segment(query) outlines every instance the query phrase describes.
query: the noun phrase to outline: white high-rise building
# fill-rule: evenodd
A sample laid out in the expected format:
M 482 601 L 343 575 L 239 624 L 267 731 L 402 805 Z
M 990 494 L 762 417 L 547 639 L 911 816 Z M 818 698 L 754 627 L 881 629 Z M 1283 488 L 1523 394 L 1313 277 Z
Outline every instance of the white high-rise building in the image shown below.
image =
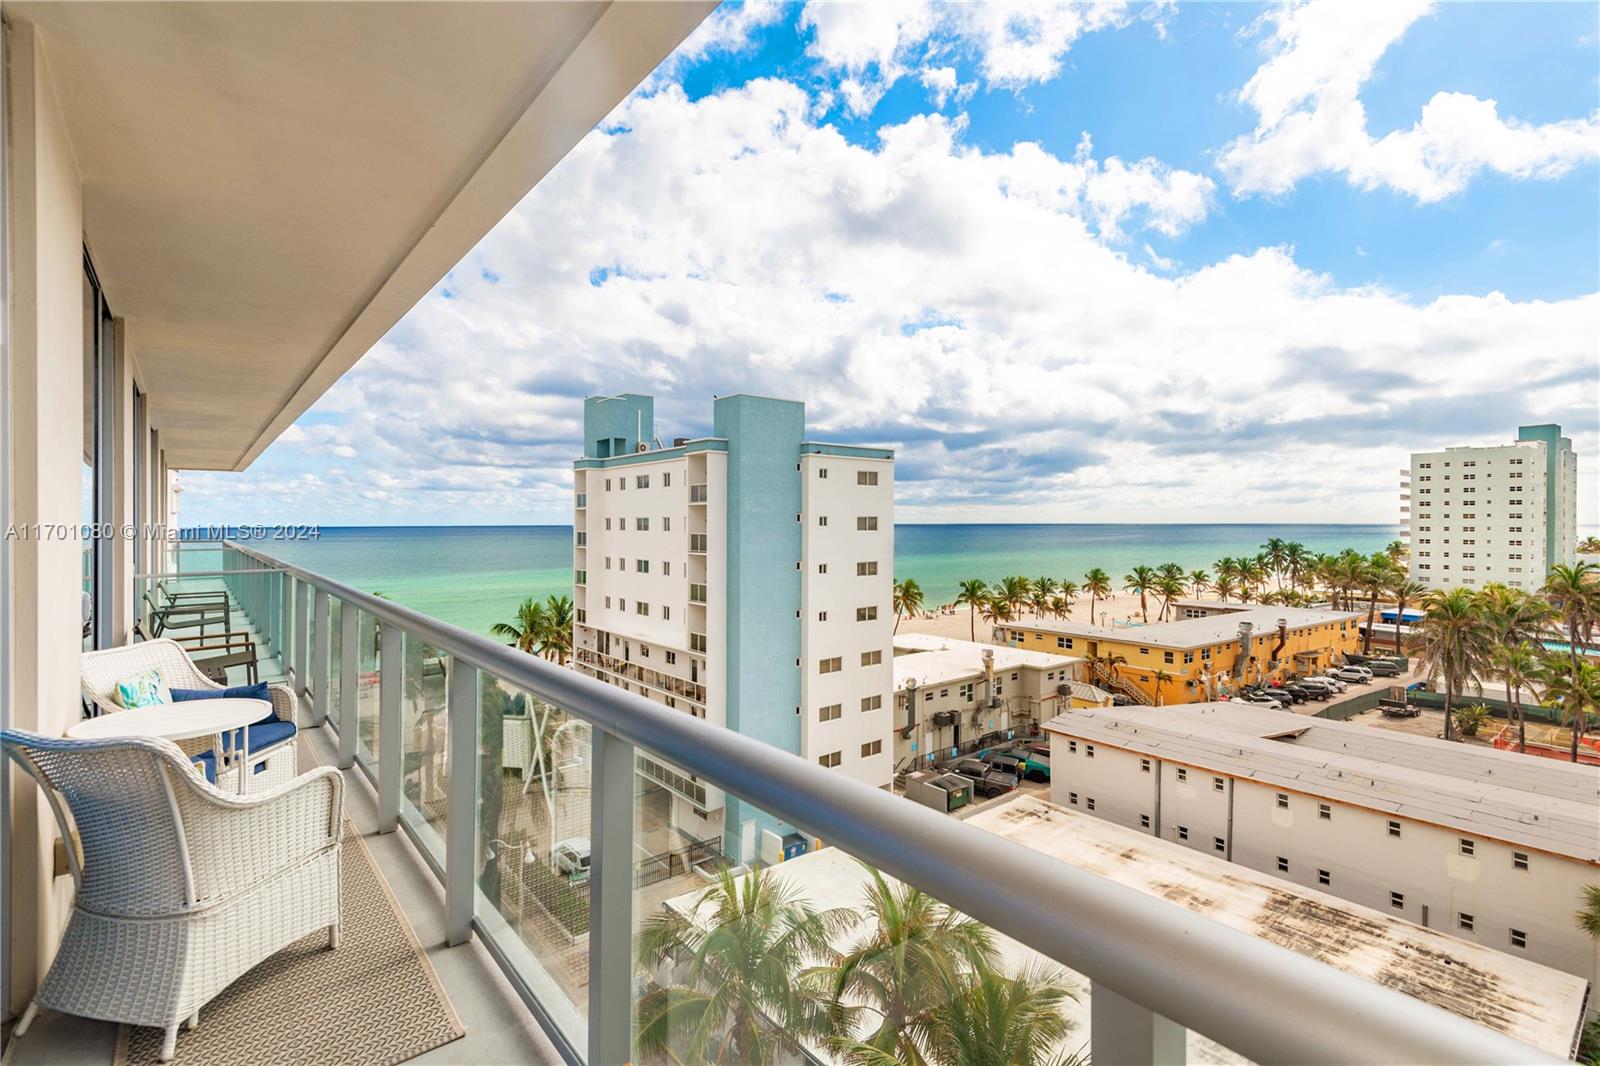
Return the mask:
M 715 399 L 712 437 L 662 444 L 654 438 L 652 397 L 628 394 L 584 401 L 584 454 L 574 465 L 575 662 L 586 673 L 817 762 L 875 787 L 892 781 L 893 453 L 888 450 L 806 441 L 802 403 L 741 395 Z M 642 753 L 639 769 L 673 794 L 673 824 L 696 839 L 721 838 L 724 853 L 745 862 L 801 843 L 792 828 Z
M 1515 443 L 1487 447 L 1463 446 L 1412 455 L 1408 478 L 1402 489 L 1402 526 L 1410 525 L 1410 577 L 1432 588 L 1479 587 L 1496 581 L 1520 590 L 1538 588 L 1552 564 L 1575 562 L 1577 466 L 1571 439 L 1562 436 L 1558 424 L 1521 426 Z

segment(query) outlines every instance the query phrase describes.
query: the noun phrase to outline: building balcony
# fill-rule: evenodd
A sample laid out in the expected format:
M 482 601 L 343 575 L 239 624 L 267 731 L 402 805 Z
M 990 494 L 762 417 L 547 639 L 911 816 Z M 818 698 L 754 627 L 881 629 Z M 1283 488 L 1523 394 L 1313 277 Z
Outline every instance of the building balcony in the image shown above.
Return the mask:
M 708 500 L 707 484 L 702 483 L 689 485 L 690 491 L 689 503 L 693 504 L 705 504 Z
M 691 604 L 695 604 L 704 605 L 707 601 L 707 587 L 703 584 L 690 584 L 688 594 L 688 599 Z
M 707 535 L 704 533 L 690 533 L 688 551 L 692 554 L 705 554 L 707 550 Z

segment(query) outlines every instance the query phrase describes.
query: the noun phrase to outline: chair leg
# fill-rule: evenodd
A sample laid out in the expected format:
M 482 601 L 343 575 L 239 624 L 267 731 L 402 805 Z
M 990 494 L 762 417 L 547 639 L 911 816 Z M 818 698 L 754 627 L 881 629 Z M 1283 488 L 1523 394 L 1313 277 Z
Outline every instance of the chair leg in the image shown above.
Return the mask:
M 165 1029 L 162 1047 L 158 1057 L 160 1062 L 170 1062 L 175 1054 L 176 1043 L 179 1030 L 179 1024 L 172 1024 Z
M 25 1034 L 38 1012 L 38 1006 L 36 1002 L 30 1002 L 14 1029 L 12 1037 L 19 1037 Z
M 341 923 L 336 922 L 328 927 L 329 931 L 328 946 L 330 950 L 335 950 L 340 946 L 341 940 Z
M 197 1030 L 200 1022 L 200 1012 L 198 1009 L 187 1019 L 187 1027 L 190 1032 Z

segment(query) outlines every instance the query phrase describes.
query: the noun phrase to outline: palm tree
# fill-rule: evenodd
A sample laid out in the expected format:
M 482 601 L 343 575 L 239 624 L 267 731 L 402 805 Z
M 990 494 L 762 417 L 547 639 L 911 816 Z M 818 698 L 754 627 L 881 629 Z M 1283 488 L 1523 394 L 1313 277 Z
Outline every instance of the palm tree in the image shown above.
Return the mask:
M 1192 589 L 1192 593 L 1195 598 L 1201 597 L 1211 586 L 1209 574 L 1203 570 L 1195 569 L 1188 574 L 1187 580 Z
M 1237 592 L 1236 579 L 1231 573 L 1223 573 L 1218 576 L 1213 586 L 1221 602 L 1227 602 L 1230 596 Z
M 738 878 L 724 869 L 687 914 L 665 909 L 646 921 L 637 943 L 641 968 L 682 982 L 653 988 L 640 999 L 637 1044 L 641 1053 L 670 1055 L 678 1062 L 760 1064 L 802 1056 L 800 1038 L 825 1035 L 827 1006 L 812 983 L 795 979 L 809 967 L 835 964 L 838 957 L 829 941 L 855 923 L 855 913 L 846 908 L 819 912 L 804 902 L 783 882 L 751 870 Z
M 1003 598 L 1010 617 L 1015 617 L 1020 614 L 1022 608 L 1030 602 L 1031 594 L 1031 583 L 1027 578 L 1019 576 L 1009 576 L 1001 579 L 995 590 L 997 595 Z
M 1155 688 L 1155 706 L 1159 707 L 1163 705 L 1163 697 L 1164 685 L 1172 681 L 1174 676 L 1161 669 L 1157 669 L 1152 676 Z
M 1158 577 L 1155 590 L 1162 599 L 1162 603 L 1159 619 L 1165 620 L 1174 608 L 1175 601 L 1183 596 L 1185 587 L 1180 577 L 1163 576 Z
M 873 924 L 872 932 L 833 964 L 808 975 L 821 984 L 828 998 L 829 1044 L 850 1059 L 864 1060 L 880 1054 L 889 1061 L 914 1064 L 926 1063 L 932 1012 L 941 1004 L 951 975 L 987 971 L 997 963 L 991 930 L 908 884 L 889 885 L 880 872 L 868 865 L 870 880 L 866 888 L 867 919 Z M 870 1030 L 863 1039 L 852 1035 L 869 1026 Z
M 1396 539 L 1388 543 L 1383 550 L 1386 557 L 1396 566 L 1409 557 L 1409 547 L 1404 541 Z
M 1063 578 L 1059 583 L 1058 589 L 1059 593 L 1059 599 L 1064 605 L 1058 613 L 1058 617 L 1065 618 L 1070 611 L 1077 596 L 1081 591 L 1077 583 Z
M 1575 915 L 1575 921 L 1579 928 L 1593 939 L 1600 941 L 1600 884 L 1587 885 L 1582 891 L 1583 906 Z
M 558 665 L 565 665 L 573 647 L 573 633 L 574 611 L 572 599 L 566 595 L 550 595 L 544 603 L 545 626 L 539 640 L 541 654 L 548 659 L 554 659 Z
M 544 605 L 529 597 L 522 602 L 518 609 L 515 621 L 508 623 L 503 622 L 492 625 L 490 631 L 492 635 L 505 639 L 513 646 L 526 653 L 532 654 L 541 642 L 548 627 L 548 621 Z
M 975 622 L 979 610 L 986 600 L 988 589 L 987 583 L 980 579 L 967 579 L 960 582 L 958 594 L 955 600 L 956 606 L 965 605 L 969 607 L 969 620 L 970 638 L 975 642 Z
M 1041 617 L 1048 612 L 1050 604 L 1058 589 L 1058 584 L 1054 578 L 1046 577 L 1039 577 L 1030 582 L 1030 602 L 1036 617 Z
M 1075 990 L 1059 969 L 1036 965 L 1010 977 L 991 969 L 949 976 L 944 993 L 930 1017 L 929 1040 L 932 1062 L 937 1066 L 1063 1066 L 1066 1061 L 1053 1053 L 1072 1028 L 1062 1012 L 1063 1003 L 1077 998 Z
M 1587 732 L 1589 718 L 1600 711 L 1600 667 L 1588 661 L 1573 664 L 1553 655 L 1546 658 L 1547 668 L 1543 676 L 1546 706 L 1559 701 L 1563 719 L 1570 732 L 1570 760 L 1577 763 L 1580 738 Z
M 1534 682 L 1542 676 L 1540 658 L 1532 643 L 1523 642 L 1514 644 L 1499 643 L 1491 651 L 1490 665 L 1495 675 L 1504 681 L 1509 712 L 1517 722 L 1519 751 L 1526 752 L 1525 718 L 1520 695 L 1524 687 L 1531 691 Z
M 1287 543 L 1284 550 L 1285 564 L 1288 570 L 1291 587 L 1298 589 L 1306 575 L 1307 570 L 1312 561 L 1312 557 L 1303 544 L 1296 541 Z
M 1363 637 L 1362 654 L 1370 653 L 1378 598 L 1392 586 L 1398 575 L 1387 555 L 1377 553 L 1357 571 L 1361 586 L 1369 596 L 1367 621 Z
M 1559 564 L 1552 566 L 1540 591 L 1556 612 L 1567 632 L 1569 656 L 1576 667 L 1580 637 L 1587 639 L 1600 616 L 1600 566 L 1585 561 L 1572 565 Z
M 1266 568 L 1277 576 L 1279 590 L 1282 590 L 1282 580 L 1287 567 L 1287 543 L 1279 537 L 1271 537 L 1261 547 Z
M 1481 696 L 1481 686 L 1476 681 L 1476 672 L 1487 661 L 1492 634 L 1477 608 L 1472 592 L 1463 588 L 1431 591 L 1423 602 L 1426 614 L 1416 628 L 1420 643 L 1419 660 L 1428 670 L 1430 680 L 1443 679 L 1445 686 L 1445 740 L 1455 739 L 1452 713 L 1454 702 L 1466 683 L 1472 682 Z
M 1581 541 L 1577 546 L 1576 551 L 1581 554 L 1600 554 L 1600 537 L 1592 536 L 1588 536 Z
M 1090 569 L 1084 576 L 1083 590 L 1090 595 L 1089 624 L 1094 624 L 1095 608 L 1098 599 L 1108 597 L 1111 593 L 1111 580 L 1108 575 L 1103 569 L 1096 567 Z
M 1147 594 L 1154 586 L 1156 578 L 1155 572 L 1149 567 L 1141 565 L 1133 568 L 1132 572 L 1124 577 L 1125 584 L 1124 589 L 1131 592 L 1138 592 L 1140 599 L 1142 621 L 1148 624 Z
M 1404 655 L 1400 637 L 1400 628 L 1405 622 L 1405 610 L 1408 604 L 1418 602 L 1428 591 L 1426 586 L 1418 582 L 1407 579 L 1403 575 L 1398 577 L 1390 591 L 1396 601 L 1396 651 Z
M 897 632 L 902 616 L 914 614 L 921 609 L 924 601 L 924 593 L 915 579 L 909 578 L 894 583 L 892 591 L 892 605 L 896 618 L 893 632 Z

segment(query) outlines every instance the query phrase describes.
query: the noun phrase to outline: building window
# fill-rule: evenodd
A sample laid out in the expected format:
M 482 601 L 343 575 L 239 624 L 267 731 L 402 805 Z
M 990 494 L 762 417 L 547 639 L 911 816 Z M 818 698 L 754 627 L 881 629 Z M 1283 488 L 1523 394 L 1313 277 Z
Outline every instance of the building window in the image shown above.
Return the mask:
M 1391 891 L 1390 896 L 1390 902 L 1392 907 L 1396 909 L 1404 909 L 1405 902 L 1403 893 Z
M 878 561 L 865 561 L 858 562 L 856 572 L 858 576 L 874 576 L 878 574 Z
M 858 516 L 857 521 L 857 527 L 858 531 L 876 531 L 878 528 L 878 516 Z
M 1225 852 L 1226 848 L 1224 838 L 1220 837 L 1214 837 L 1214 850 L 1221 852 Z
M 650 568 L 649 565 L 649 561 L 645 559 L 636 559 L 636 572 L 641 573 L 648 573 Z
M 1331 872 L 1325 869 L 1318 869 L 1318 883 L 1325 886 L 1331 885 Z
M 1473 914 L 1462 912 L 1458 914 L 1458 926 L 1462 931 L 1473 932 L 1475 923 Z
M 1085 744 L 1085 753 L 1087 758 L 1093 758 L 1096 750 L 1092 744 Z
M 649 527 L 649 521 L 648 517 L 639 517 L 635 519 L 636 525 L 636 530 L 643 531 L 648 531 Z
M 857 484 L 864 486 L 876 486 L 879 482 L 879 476 L 877 471 L 869 471 L 863 470 L 857 472 Z
M 868 712 L 881 709 L 882 705 L 882 699 L 881 695 L 874 695 L 863 697 L 860 702 L 860 708 L 862 712 Z
M 636 488 L 648 488 L 650 484 L 650 479 L 649 475 L 638 475 L 636 478 Z
M 676 661 L 676 652 L 669 650 L 665 652 L 665 660 L 668 665 L 675 665 Z
M 1170 664 L 1174 663 L 1174 653 L 1170 651 L 1163 652 L 1164 663 Z
M 835 768 L 841 765 L 842 759 L 842 752 L 836 751 L 819 757 L 819 764 L 826 768 Z
M 1151 761 L 1147 758 L 1141 758 L 1140 763 L 1141 772 L 1149 773 L 1151 769 Z
M 857 622 L 866 621 L 874 621 L 878 617 L 876 604 L 869 606 L 857 607 L 856 618 Z
M 824 515 L 818 517 L 818 524 L 820 527 L 824 527 L 828 526 L 828 517 Z
M 1091 797 L 1086 797 L 1086 808 L 1091 811 L 1095 810 L 1095 800 Z
M 1289 872 L 1289 861 L 1286 857 L 1278 856 L 1277 859 L 1277 867 L 1280 872 Z
M 1078 796 L 1076 792 L 1069 792 L 1069 803 L 1072 805 L 1077 805 L 1078 801 Z
M 1523 931 L 1514 928 L 1510 930 L 1510 943 L 1512 947 L 1520 949 L 1525 949 L 1527 945 L 1527 934 Z
M 1527 853 L 1517 852 L 1513 852 L 1513 863 L 1514 869 L 1527 871 L 1529 868 L 1529 857 Z
M 643 616 L 648 616 L 650 613 L 650 608 L 648 603 L 641 601 L 636 601 L 636 613 Z
M 1327 804 L 1319 804 L 1318 808 L 1319 818 L 1326 820 L 1331 820 L 1331 807 Z
M 1151 821 L 1151 817 L 1147 814 L 1140 814 L 1140 823 L 1142 828 L 1150 829 Z
M 1286 809 L 1289 807 L 1289 796 L 1285 793 L 1276 793 L 1276 807 Z
M 671 616 L 671 610 L 670 606 L 664 605 L 661 610 L 661 616 L 663 620 L 670 620 Z
M 867 758 L 880 754 L 882 750 L 882 743 L 881 739 L 877 739 L 861 745 L 861 758 Z
M 1076 753 L 1077 749 L 1077 740 L 1068 740 L 1068 747 L 1069 753 Z
M 1389 836 L 1397 838 L 1401 836 L 1401 824 L 1397 821 L 1391 820 L 1387 822 L 1387 831 Z
M 671 483 L 671 476 L 670 472 L 664 472 L 662 476 L 662 483 L 664 487 L 670 487 Z
M 1474 841 L 1462 837 L 1459 841 L 1459 848 L 1460 854 L 1467 856 L 1473 856 L 1475 852 L 1475 846 Z
M 1213 776 L 1213 787 L 1214 791 L 1219 792 L 1225 791 L 1225 783 L 1224 778 Z
M 823 611 L 818 613 L 817 620 L 820 622 L 827 622 L 827 611 Z
M 842 704 L 831 704 L 820 708 L 819 715 L 820 722 L 827 722 L 837 720 L 842 717 Z
M 819 479 L 828 479 L 828 468 L 824 467 L 820 467 L 818 470 L 818 475 Z
M 670 521 L 670 516 L 663 516 L 662 521 L 662 530 L 670 532 L 671 528 Z
M 1182 782 L 1187 780 L 1187 769 L 1183 767 L 1179 767 L 1176 772 L 1178 781 Z
M 882 650 L 875 650 L 861 653 L 860 660 L 860 665 L 864 667 L 876 665 L 880 665 L 882 661 Z
M 1178 839 L 1182 841 L 1187 841 L 1189 833 L 1187 826 L 1180 825 L 1177 827 Z

